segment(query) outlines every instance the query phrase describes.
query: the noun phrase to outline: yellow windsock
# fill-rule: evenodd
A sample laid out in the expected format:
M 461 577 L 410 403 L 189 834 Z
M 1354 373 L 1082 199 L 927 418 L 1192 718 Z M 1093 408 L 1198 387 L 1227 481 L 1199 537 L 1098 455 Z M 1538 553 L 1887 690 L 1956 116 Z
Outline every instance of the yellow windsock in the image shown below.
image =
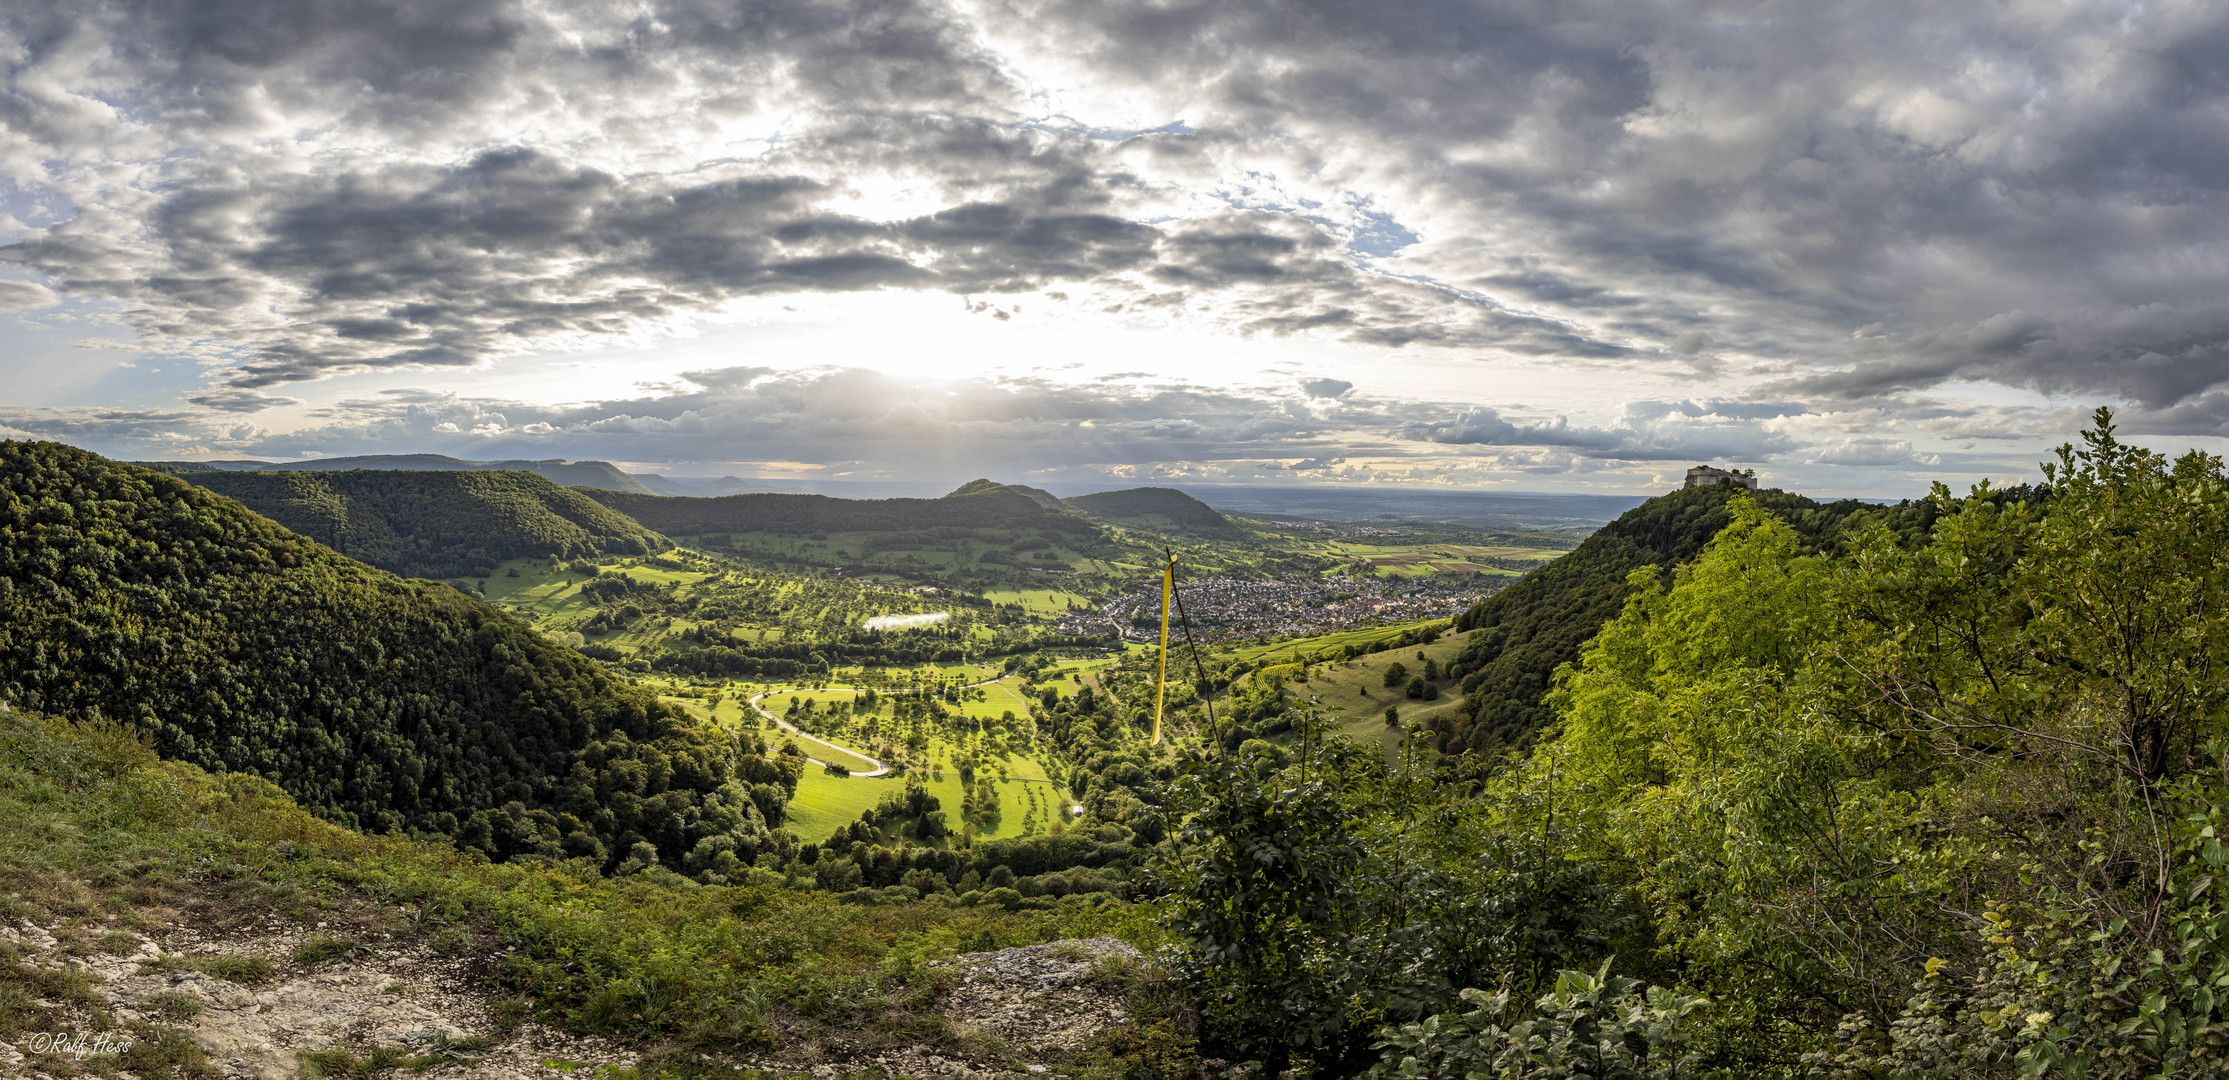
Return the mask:
M 1165 565 L 1162 585 L 1159 672 L 1156 689 L 1156 704 L 1151 742 L 1157 745 L 1161 737 L 1163 711 L 1165 698 L 1169 618 L 1173 591 L 1174 557 L 1170 552 Z

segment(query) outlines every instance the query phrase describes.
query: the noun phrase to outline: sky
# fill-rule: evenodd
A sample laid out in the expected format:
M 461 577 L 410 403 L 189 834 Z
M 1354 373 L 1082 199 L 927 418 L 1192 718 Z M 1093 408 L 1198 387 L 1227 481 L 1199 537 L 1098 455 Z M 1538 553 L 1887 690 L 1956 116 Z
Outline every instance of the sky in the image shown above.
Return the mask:
M 635 472 L 818 481 L 1330 484 L 1453 490 L 1650 493 L 1699 463 L 1754 467 L 1769 484 L 1817 494 L 1898 497 L 1979 480 L 2018 481 L 2107 405 L 2131 440 L 2167 451 L 2229 444 L 2229 6 L 2213 2 L 1772 3 L 1743 0 L 566 0 L 12 0 L 0 16 L 0 437 L 56 439 L 124 459 L 298 458 L 376 453 L 611 460 Z

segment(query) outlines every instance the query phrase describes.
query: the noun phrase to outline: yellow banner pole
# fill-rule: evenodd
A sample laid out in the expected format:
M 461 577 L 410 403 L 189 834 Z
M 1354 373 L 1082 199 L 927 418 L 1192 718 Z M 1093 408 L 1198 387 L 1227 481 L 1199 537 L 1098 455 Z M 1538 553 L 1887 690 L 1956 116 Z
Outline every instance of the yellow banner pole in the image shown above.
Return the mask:
M 1154 722 L 1151 741 L 1156 745 L 1160 742 L 1165 698 L 1167 658 L 1169 631 L 1170 603 L 1173 590 L 1174 559 L 1173 553 L 1167 553 L 1167 561 L 1164 568 L 1161 608 L 1159 675 L 1157 680 Z

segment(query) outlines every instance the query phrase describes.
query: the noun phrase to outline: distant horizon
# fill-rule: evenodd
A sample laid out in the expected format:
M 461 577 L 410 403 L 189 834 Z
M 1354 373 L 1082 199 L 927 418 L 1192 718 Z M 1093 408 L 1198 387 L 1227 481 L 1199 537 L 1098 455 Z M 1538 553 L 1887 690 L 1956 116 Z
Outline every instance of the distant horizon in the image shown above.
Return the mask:
M 646 472 L 639 463 L 563 458 L 502 458 L 468 459 L 435 452 L 396 450 L 376 453 L 282 459 L 254 458 L 210 458 L 197 462 L 181 459 L 138 459 L 198 464 L 253 462 L 275 465 L 304 465 L 359 458 L 432 457 L 472 464 L 518 461 L 545 464 L 605 464 L 631 476 L 656 476 L 684 486 L 730 480 L 771 485 L 768 494 L 818 494 L 836 496 L 836 489 L 851 489 L 851 497 L 880 498 L 940 497 L 980 478 L 1007 485 L 1038 488 L 1061 498 L 1110 491 L 1152 487 L 1213 492 L 1222 494 L 1287 492 L 1306 495 L 1336 493 L 1394 499 L 1475 498 L 1585 500 L 1638 503 L 1684 486 L 1684 481 L 1662 490 L 1616 492 L 1533 490 L 1510 488 L 1429 488 L 1410 486 L 1390 488 L 1365 484 L 1261 481 L 1240 483 L 1167 479 L 1133 481 L 1121 479 L 1016 481 L 988 474 L 952 480 L 903 480 L 777 477 Z M 1923 497 L 1925 491 L 1906 496 L 1828 495 L 1775 486 L 1763 471 L 1759 472 L 1761 487 L 1787 491 L 1822 502 L 1850 499 L 1880 502 Z M 1239 513 L 1282 513 L 1268 510 L 1230 510 Z

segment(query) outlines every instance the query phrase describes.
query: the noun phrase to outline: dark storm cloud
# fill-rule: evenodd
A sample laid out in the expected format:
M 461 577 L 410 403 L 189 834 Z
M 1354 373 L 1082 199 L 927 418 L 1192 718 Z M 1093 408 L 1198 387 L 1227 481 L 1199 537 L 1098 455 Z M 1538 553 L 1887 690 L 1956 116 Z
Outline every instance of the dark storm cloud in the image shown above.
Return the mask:
M 1043 42 L 1086 51 L 1084 63 L 1181 102 L 1194 129 L 1270 132 L 1308 150 L 1290 161 L 1398 190 L 1439 211 L 1420 226 L 1437 277 L 1591 330 L 1566 346 L 1548 332 L 1521 343 L 1567 355 L 1603 355 L 1601 326 L 1667 344 L 1705 324 L 1720 348 L 1823 372 L 1789 382 L 1791 391 L 1852 399 L 1963 378 L 2075 394 L 2116 394 L 2158 408 L 2223 383 L 2229 331 L 2228 129 L 2217 122 L 2229 90 L 2214 59 L 2229 50 L 2229 11 L 2215 6 L 1948 4 L 1920 16 L 1900 5 L 1402 4 L 1352 5 L 1016 1 Z
M 1080 309 L 1185 321 L 1240 334 L 1299 335 L 1585 365 L 1593 373 L 1681 364 L 1706 383 L 1695 393 L 1788 402 L 1778 417 L 1906 402 L 1953 380 L 2128 400 L 2152 426 L 2221 430 L 2214 401 L 2229 384 L 2229 79 L 2229 8 L 1958 4 L 1929 9 L 1797 2 L 1669 6 L 1633 0 L 1237 4 L 1204 0 L 659 0 L 630 6 L 380 0 L 36 0 L 0 10 L 0 174 L 73 209 L 42 229 L 6 218 L 3 257 L 69 296 L 113 299 L 147 344 L 205 361 L 229 389 L 253 391 L 351 370 L 472 365 L 525 349 L 652 339 L 743 298 L 930 289 L 978 296 L 1052 290 Z M 1582 453 L 1684 453 L 1670 413 L 1560 429 L 1496 409 L 1402 420 L 1435 444 L 1489 446 L 1520 437 Z M 0 281 L 0 308 L 45 304 L 43 286 Z M 1763 415 L 1678 412 L 1682 433 Z M 1771 453 L 1778 444 L 1729 434 L 1726 447 Z M 199 404 L 239 411 L 258 399 L 217 395 Z M 878 204 L 883 179 L 910 194 Z

